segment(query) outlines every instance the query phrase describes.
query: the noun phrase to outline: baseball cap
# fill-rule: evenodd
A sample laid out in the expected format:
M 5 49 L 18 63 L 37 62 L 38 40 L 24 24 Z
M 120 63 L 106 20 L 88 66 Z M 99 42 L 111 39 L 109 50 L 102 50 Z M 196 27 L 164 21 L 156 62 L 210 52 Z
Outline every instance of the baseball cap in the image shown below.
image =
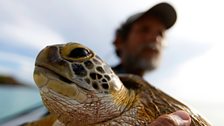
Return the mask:
M 174 8 L 169 3 L 163 2 L 158 4 L 157 4 L 152 7 L 146 11 L 135 14 L 129 17 L 125 23 L 127 24 L 131 24 L 136 21 L 142 17 L 146 15 L 152 15 L 158 17 L 165 25 L 166 29 L 168 29 L 172 27 L 175 23 L 177 18 L 177 14 Z

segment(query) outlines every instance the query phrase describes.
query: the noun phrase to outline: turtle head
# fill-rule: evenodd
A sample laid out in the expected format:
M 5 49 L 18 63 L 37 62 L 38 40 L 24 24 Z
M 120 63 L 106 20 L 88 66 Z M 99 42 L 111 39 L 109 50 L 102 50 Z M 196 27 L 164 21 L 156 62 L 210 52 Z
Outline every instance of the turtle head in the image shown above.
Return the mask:
M 77 85 L 82 90 L 93 91 L 96 93 L 103 93 L 107 94 L 114 90 L 120 90 L 122 85 L 118 78 L 107 64 L 90 49 L 80 44 L 76 43 L 69 43 L 67 44 L 63 44 L 48 46 L 41 51 L 37 57 L 35 65 L 36 66 L 35 70 L 34 75 L 39 75 L 35 73 L 38 73 L 42 71 L 50 75 L 55 75 L 54 80 L 62 81 L 61 85 Z M 39 76 L 34 76 L 35 81 L 39 88 L 45 83 L 37 81 Z
M 50 112 L 53 112 L 59 115 L 59 116 L 64 115 L 68 117 L 73 117 L 77 114 L 80 120 L 82 115 L 84 119 L 90 117 L 89 122 L 95 122 L 97 118 L 93 118 L 92 121 L 90 116 L 95 116 L 96 112 L 98 116 L 102 116 L 99 121 L 101 121 L 106 118 L 110 118 L 112 117 L 107 117 L 105 111 L 110 111 L 115 114 L 120 114 L 112 109 L 116 109 L 119 111 L 126 107 L 125 100 L 125 96 L 128 92 L 119 79 L 107 64 L 92 51 L 88 48 L 80 44 L 76 43 L 69 43 L 65 44 L 60 44 L 56 45 L 48 46 L 42 50 L 39 54 L 36 59 L 34 74 L 34 78 L 35 82 L 39 88 L 44 104 L 46 105 Z M 109 115 L 113 117 L 113 114 Z

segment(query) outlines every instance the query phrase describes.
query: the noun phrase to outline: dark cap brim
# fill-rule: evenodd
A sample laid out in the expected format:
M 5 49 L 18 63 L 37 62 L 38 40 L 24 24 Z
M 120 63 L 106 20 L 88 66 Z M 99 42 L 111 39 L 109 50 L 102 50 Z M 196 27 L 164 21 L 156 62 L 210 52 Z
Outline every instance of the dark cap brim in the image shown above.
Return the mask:
M 177 14 L 174 8 L 169 4 L 164 2 L 162 3 L 157 4 L 148 10 L 144 12 L 139 13 L 135 15 L 129 19 L 128 20 L 130 21 L 126 21 L 130 23 L 132 22 L 132 23 L 139 19 L 145 15 L 153 15 L 158 17 L 165 25 L 166 29 L 168 29 L 172 27 L 175 23 L 177 18 Z

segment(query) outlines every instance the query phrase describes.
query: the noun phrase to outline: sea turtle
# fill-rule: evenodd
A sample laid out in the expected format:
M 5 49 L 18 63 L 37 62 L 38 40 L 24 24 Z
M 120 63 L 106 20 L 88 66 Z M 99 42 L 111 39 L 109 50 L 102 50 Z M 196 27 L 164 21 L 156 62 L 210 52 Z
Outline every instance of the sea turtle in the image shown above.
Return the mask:
M 68 125 L 83 126 L 87 125 L 96 126 L 105 126 L 110 125 L 114 126 L 121 125 L 130 125 L 137 126 L 148 125 L 160 115 L 170 113 L 179 110 L 183 110 L 189 113 L 192 119 L 192 126 L 210 126 L 210 124 L 198 114 L 194 112 L 185 105 L 166 94 L 145 81 L 140 77 L 130 74 L 117 76 L 108 64 L 107 64 L 90 49 L 78 43 L 69 43 L 65 44 L 60 44 L 48 46 L 41 51 L 37 57 L 35 65 L 34 78 L 35 82 L 40 90 L 41 97 L 44 104 L 52 115 L 45 120 L 47 126 L 51 123 L 60 126 Z M 42 123 L 44 125 L 43 120 Z

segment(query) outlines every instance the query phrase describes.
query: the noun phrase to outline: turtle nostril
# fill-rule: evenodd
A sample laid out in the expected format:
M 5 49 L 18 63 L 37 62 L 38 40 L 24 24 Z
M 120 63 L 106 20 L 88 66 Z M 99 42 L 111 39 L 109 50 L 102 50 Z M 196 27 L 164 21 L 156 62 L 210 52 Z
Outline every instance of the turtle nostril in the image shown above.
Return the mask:
M 68 57 L 75 58 L 80 58 L 85 57 L 90 55 L 90 53 L 87 49 L 83 48 L 76 48 L 72 50 L 68 55 Z

